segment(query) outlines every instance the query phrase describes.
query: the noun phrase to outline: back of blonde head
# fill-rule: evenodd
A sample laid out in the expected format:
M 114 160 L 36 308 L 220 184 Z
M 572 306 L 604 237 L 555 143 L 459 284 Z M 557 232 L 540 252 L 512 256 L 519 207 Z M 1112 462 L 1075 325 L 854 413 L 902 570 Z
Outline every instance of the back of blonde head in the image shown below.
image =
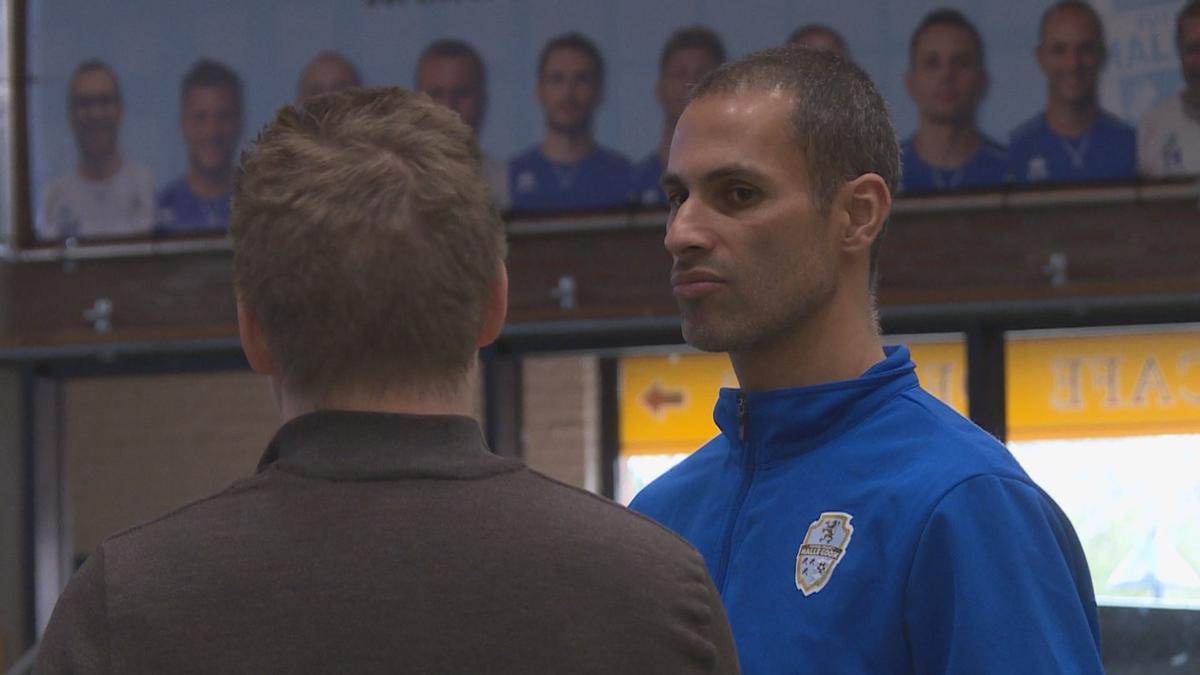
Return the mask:
M 367 88 L 323 96 L 281 109 L 242 157 L 236 175 L 230 231 L 234 249 L 234 281 L 237 292 L 261 325 L 285 387 L 319 402 L 344 394 L 382 395 L 392 391 L 443 393 L 457 388 L 475 360 L 476 343 L 505 253 L 503 226 L 486 185 L 480 151 L 470 128 L 454 113 L 433 103 L 427 96 L 395 88 Z

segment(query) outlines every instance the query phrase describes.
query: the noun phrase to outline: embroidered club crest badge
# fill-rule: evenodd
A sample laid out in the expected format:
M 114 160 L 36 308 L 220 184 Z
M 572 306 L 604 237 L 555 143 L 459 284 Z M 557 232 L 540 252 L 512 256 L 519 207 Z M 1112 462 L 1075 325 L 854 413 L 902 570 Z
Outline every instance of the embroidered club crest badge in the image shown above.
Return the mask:
M 851 524 L 852 515 L 842 512 L 823 512 L 817 520 L 811 523 L 797 554 L 795 575 L 796 587 L 807 597 L 823 589 L 828 582 L 835 568 L 843 558 L 851 539 L 854 529 Z

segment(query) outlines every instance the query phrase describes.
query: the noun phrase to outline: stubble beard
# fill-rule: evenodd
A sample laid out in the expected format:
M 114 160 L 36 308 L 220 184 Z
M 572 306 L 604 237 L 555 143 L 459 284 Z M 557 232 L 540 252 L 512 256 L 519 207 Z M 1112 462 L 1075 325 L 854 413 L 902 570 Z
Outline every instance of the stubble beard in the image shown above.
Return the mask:
M 118 145 L 117 132 L 114 126 L 110 127 L 86 129 L 77 135 L 76 141 L 80 156 L 86 162 L 103 162 L 116 154 Z
M 679 302 L 683 337 L 691 347 L 707 352 L 744 353 L 759 350 L 786 339 L 810 318 L 831 302 L 837 285 L 835 278 L 831 276 L 820 280 L 818 285 L 809 289 L 799 298 L 784 299 L 766 306 L 753 307 L 748 311 L 741 311 L 748 303 L 736 301 L 733 308 L 702 307 L 706 299 Z
M 550 128 L 557 133 L 572 137 L 578 137 L 589 136 L 591 127 L 590 120 L 585 120 L 577 122 L 568 122 L 560 123 L 552 118 L 549 121 Z

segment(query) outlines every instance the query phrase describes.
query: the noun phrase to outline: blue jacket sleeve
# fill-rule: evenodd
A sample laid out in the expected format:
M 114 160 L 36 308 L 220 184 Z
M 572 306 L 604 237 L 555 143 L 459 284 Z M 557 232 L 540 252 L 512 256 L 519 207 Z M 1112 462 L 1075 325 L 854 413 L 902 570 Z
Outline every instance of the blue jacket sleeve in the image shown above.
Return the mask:
M 987 475 L 975 477 L 958 484 L 945 495 L 930 515 L 918 544 L 906 589 L 905 618 L 915 673 L 970 673 L 974 675 L 1009 673 L 1102 674 L 1098 617 L 1087 561 L 1069 520 L 1051 499 L 1034 486 L 1020 480 Z

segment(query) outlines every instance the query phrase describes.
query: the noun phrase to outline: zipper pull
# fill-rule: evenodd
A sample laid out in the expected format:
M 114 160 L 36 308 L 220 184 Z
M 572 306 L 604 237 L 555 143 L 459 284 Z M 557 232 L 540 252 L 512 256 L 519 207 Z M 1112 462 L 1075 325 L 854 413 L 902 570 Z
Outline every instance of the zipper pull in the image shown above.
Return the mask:
M 737 411 L 739 427 L 739 440 L 744 442 L 746 438 L 747 418 L 747 406 L 744 393 L 738 393 L 738 407 Z

